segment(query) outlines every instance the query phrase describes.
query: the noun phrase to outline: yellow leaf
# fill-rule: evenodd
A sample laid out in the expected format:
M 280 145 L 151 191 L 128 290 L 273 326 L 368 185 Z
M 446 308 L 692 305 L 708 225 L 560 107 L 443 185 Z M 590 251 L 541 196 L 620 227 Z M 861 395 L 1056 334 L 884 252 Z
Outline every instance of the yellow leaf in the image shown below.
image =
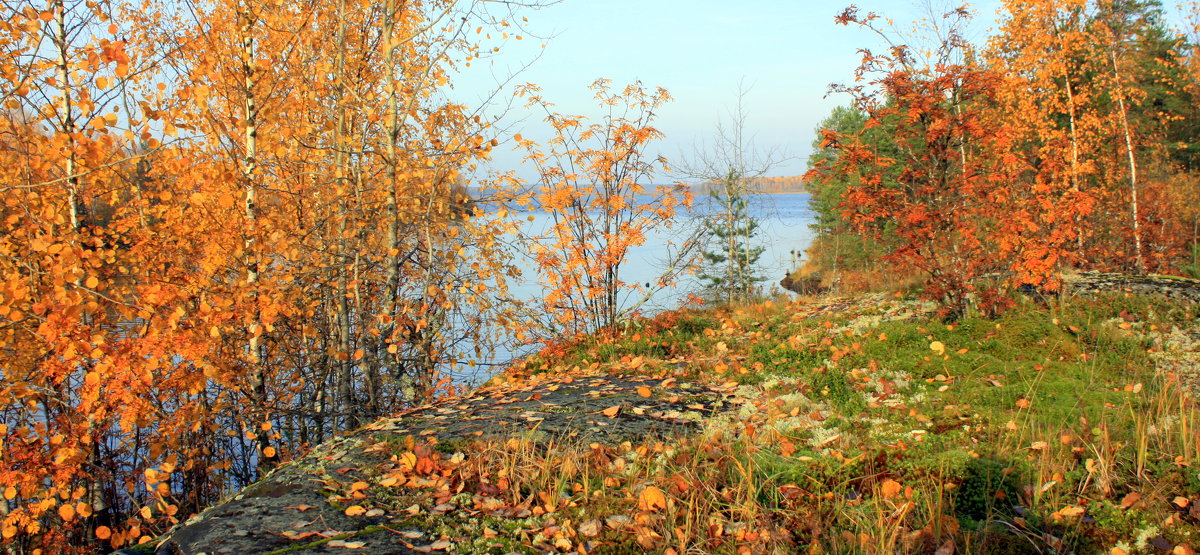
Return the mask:
M 68 522 L 74 519 L 76 515 L 75 509 L 72 505 L 68 504 L 60 505 L 58 510 L 59 514 L 63 521 Z
M 618 413 L 621 407 L 617 406 L 612 406 L 602 411 L 603 414 L 613 419 Z
M 351 485 L 350 490 L 353 491 L 358 491 L 365 490 L 369 488 L 369 484 L 365 482 L 361 481 L 357 481 Z
M 1074 506 L 1063 507 L 1059 512 L 1062 516 L 1070 518 L 1075 517 L 1082 515 L 1085 511 L 1084 507 Z
M 654 511 L 667 508 L 667 501 L 664 493 L 658 488 L 654 486 L 648 486 L 639 496 L 639 509 L 646 511 Z
M 349 507 L 345 510 L 345 514 L 352 517 L 362 515 L 366 513 L 366 509 L 358 505 L 354 505 Z
M 149 506 L 144 506 L 140 509 L 139 513 L 143 519 L 149 520 L 152 516 L 152 512 Z
M 399 461 L 403 470 L 406 472 L 411 472 L 415 467 L 417 463 L 417 458 L 415 454 L 411 452 L 406 452 L 399 456 Z
M 938 341 L 933 341 L 930 345 L 930 349 L 938 355 L 940 356 L 944 354 L 946 350 L 946 346 L 942 342 Z
M 93 276 L 89 276 L 86 281 L 86 285 L 88 288 L 95 289 L 99 284 L 99 280 Z

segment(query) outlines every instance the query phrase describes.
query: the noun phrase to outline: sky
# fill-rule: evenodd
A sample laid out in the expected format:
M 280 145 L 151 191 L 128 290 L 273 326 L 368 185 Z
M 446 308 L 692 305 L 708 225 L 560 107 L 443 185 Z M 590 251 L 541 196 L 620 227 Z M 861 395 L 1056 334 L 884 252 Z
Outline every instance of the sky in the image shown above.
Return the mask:
M 749 89 L 745 99 L 746 131 L 759 150 L 783 152 L 787 158 L 770 170 L 769 175 L 790 176 L 804 173 L 815 129 L 834 107 L 849 103 L 844 94 L 826 96 L 830 83 L 849 82 L 861 58 L 860 47 L 879 49 L 881 40 L 864 30 L 835 24 L 833 18 L 849 4 L 849 0 L 741 0 L 737 2 L 709 0 L 564 0 L 558 4 L 521 14 L 528 18 L 522 41 L 507 41 L 501 54 L 488 62 L 476 64 L 456 80 L 454 95 L 471 104 L 496 89 L 496 82 L 516 72 L 514 83 L 535 82 L 560 112 L 587 115 L 600 114 L 587 85 L 599 78 L 609 78 L 616 87 L 639 80 L 648 87 L 665 87 L 675 99 L 660 111 L 656 127 L 667 136 L 650 149 L 676 163 L 694 153 L 696 145 L 710 141 L 717 123 L 735 104 L 739 81 Z M 876 12 L 904 31 L 929 12 L 910 0 L 857 0 L 862 12 Z M 547 137 L 542 116 L 518 106 L 508 110 L 503 122 L 531 139 Z M 994 24 L 1000 0 L 983 0 L 972 5 L 977 17 L 969 34 L 982 42 Z M 511 144 L 502 144 L 493 155 L 492 170 L 515 169 L 529 179 L 529 169 L 520 167 L 521 155 L 512 151 Z M 930 0 L 937 6 L 959 5 L 949 0 Z

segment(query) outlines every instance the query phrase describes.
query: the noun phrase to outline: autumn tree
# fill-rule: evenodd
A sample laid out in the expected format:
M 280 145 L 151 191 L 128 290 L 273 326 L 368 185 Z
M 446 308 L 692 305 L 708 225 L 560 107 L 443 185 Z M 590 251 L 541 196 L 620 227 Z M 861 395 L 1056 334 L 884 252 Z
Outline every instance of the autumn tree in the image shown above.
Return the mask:
M 686 269 L 690 245 L 682 245 L 656 282 L 642 286 L 622 280 L 622 271 L 631 249 L 645 243 L 647 235 L 670 224 L 677 209 L 691 202 L 684 185 L 652 185 L 657 170 L 665 169 L 665 159 L 651 157 L 646 150 L 662 134 L 652 126 L 658 109 L 671 98 L 664 89 L 649 90 L 637 82 L 615 91 L 605 79 L 591 85 L 604 115 L 591 124 L 585 117 L 556 113 L 535 87 L 526 87 L 522 93 L 528 97 L 529 105 L 544 112 L 554 134 L 544 147 L 528 139 L 518 138 L 540 179 L 524 205 L 547 214 L 550 228 L 529 237 L 528 243 L 546 291 L 543 306 L 552 319 L 546 326 L 569 335 L 595 332 L 616 325 L 651 294 Z M 642 300 L 628 301 L 623 297 L 638 289 Z
M 0 365 L 6 379 L 0 394 L 0 490 L 4 491 L 3 538 L 14 550 L 77 545 L 83 550 L 136 543 L 260 476 L 271 463 L 374 415 L 427 397 L 453 365 L 487 356 L 492 330 L 481 323 L 504 319 L 504 308 L 485 295 L 508 271 L 495 220 L 478 216 L 460 186 L 462 172 L 495 145 L 480 114 L 441 95 L 454 66 L 482 55 L 470 34 L 511 25 L 469 2 L 394 2 L 386 6 L 349 0 L 309 3 L 216 0 L 190 3 L 9 5 L 0 59 L 5 60 L 3 155 L 0 314 L 8 322 L 0 332 Z
M 997 205 L 1007 204 L 1004 185 L 1010 176 L 1007 160 L 997 154 L 1006 140 L 1002 130 L 986 124 L 982 116 L 994 102 L 999 75 L 968 62 L 960 50 L 965 47 L 957 33 L 950 33 L 938 47 L 936 60 L 920 65 L 906 46 L 894 43 L 886 53 L 867 53 L 857 73 L 866 83 L 840 89 L 854 97 L 857 108 L 867 114 L 864 130 L 894 121 L 892 136 L 897 155 L 890 158 L 855 136 L 827 135 L 826 142 L 838 144 L 836 160 L 827 170 L 836 174 L 861 176 L 846 187 L 842 202 L 843 216 L 860 232 L 880 233 L 882 229 L 893 229 L 898 240 L 889 257 L 926 273 L 926 294 L 941 303 L 949 319 L 963 315 L 973 301 L 992 311 L 1002 302 L 995 286 L 980 287 L 979 277 L 1004 269 L 1004 261 L 995 257 L 995 244 L 1006 239 L 995 235 L 1007 226 L 997 214 Z M 876 25 L 878 15 L 861 14 L 852 8 L 839 15 L 839 23 L 861 25 L 887 37 Z M 946 16 L 959 21 L 968 14 L 957 10 Z
M 894 223 L 877 222 L 871 231 L 864 233 L 857 232 L 843 216 L 842 203 L 847 187 L 862 186 L 862 176 L 857 172 L 845 172 L 838 163 L 839 153 L 843 142 L 860 144 L 872 151 L 876 157 L 893 159 L 900 155 L 891 137 L 897 117 L 867 126 L 868 114 L 852 106 L 838 106 L 816 128 L 805 177 L 809 194 L 809 205 L 815 219 L 811 226 L 816 235 L 807 252 L 808 258 L 804 271 L 822 275 L 824 279 L 852 285 L 862 282 L 867 276 L 883 273 L 889 264 L 881 258 L 895 243 Z M 902 166 L 894 165 L 881 178 L 884 183 L 895 183 Z

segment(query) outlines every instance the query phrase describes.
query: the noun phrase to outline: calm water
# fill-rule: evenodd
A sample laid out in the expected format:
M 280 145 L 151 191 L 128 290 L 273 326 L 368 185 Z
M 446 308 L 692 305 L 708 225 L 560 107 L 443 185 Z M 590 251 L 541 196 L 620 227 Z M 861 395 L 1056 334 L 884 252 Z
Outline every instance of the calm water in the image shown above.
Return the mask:
M 757 273 L 767 279 L 761 284 L 768 293 L 787 273 L 796 267 L 798 258 L 811 243 L 813 218 L 808 206 L 809 194 L 754 195 L 749 202 L 749 211 L 760 223 L 752 242 L 766 249 L 758 260 Z M 673 246 L 681 243 L 695 224 L 693 219 L 714 212 L 710 197 L 698 194 L 690 214 L 680 214 L 678 223 L 673 228 L 648 234 L 646 243 L 630 251 L 625 265 L 621 266 L 621 279 L 628 283 L 641 283 L 654 282 L 663 271 Z M 651 311 L 674 308 L 690 293 L 699 291 L 703 284 L 697 279 L 685 274 L 675 285 L 659 293 L 644 308 Z M 540 297 L 541 289 L 536 280 L 514 286 L 514 290 L 520 297 L 531 299 Z M 550 224 L 549 216 L 535 212 L 526 229 L 531 232 L 544 231 Z M 628 303 L 642 298 L 643 292 L 630 290 L 625 296 Z M 534 265 L 528 261 L 523 268 L 528 276 L 534 276 Z
M 812 233 L 809 226 L 814 221 L 808 206 L 809 194 L 780 194 L 776 195 L 756 195 L 750 199 L 749 208 L 751 215 L 759 220 L 759 228 L 752 242 L 765 248 L 758 261 L 757 272 L 766 280 L 761 284 L 766 292 L 779 289 L 778 283 L 789 271 L 795 268 L 797 259 L 811 243 Z M 697 224 L 695 219 L 714 211 L 708 196 L 698 196 L 690 214 L 680 214 L 674 228 L 647 235 L 646 243 L 632 250 L 621 270 L 621 279 L 627 283 L 653 282 L 663 271 L 672 243 L 679 244 Z M 461 384 L 479 383 L 486 380 L 509 360 L 528 354 L 515 339 L 506 342 L 493 356 L 490 363 L 461 365 L 448 373 L 454 381 Z M 685 273 L 675 285 L 660 292 L 641 309 L 644 314 L 674 308 L 690 294 L 702 290 L 701 281 Z M 530 259 L 518 264 L 524 272 L 525 282 L 510 283 L 510 292 L 518 299 L 533 301 L 540 300 L 544 294 L 536 279 L 536 264 Z M 534 216 L 524 226 L 526 234 L 547 230 L 551 219 L 543 213 L 532 212 L 523 216 Z M 631 290 L 623 296 L 625 306 L 642 298 L 644 292 Z

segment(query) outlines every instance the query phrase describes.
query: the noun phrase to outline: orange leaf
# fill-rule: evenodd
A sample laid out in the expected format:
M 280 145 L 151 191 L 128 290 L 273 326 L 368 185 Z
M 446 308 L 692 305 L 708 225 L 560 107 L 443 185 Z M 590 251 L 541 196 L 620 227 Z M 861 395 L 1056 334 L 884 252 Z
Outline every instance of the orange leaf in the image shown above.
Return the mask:
M 263 456 L 268 459 L 276 457 L 276 448 L 269 446 L 263 449 Z
M 367 512 L 366 509 L 358 505 L 354 505 L 349 507 L 344 511 L 347 516 L 359 516 L 364 514 Z
M 885 479 L 881 485 L 881 493 L 885 499 L 891 499 L 900 493 L 904 489 L 897 481 L 890 479 Z
M 1062 516 L 1070 518 L 1075 517 L 1081 516 L 1085 511 L 1084 507 L 1076 506 L 1067 506 L 1060 510 L 1059 512 Z
M 98 539 L 105 540 L 111 537 L 112 533 L 111 529 L 106 526 L 100 526 L 95 529 L 95 534 Z
M 617 415 L 620 410 L 620 406 L 612 406 L 602 411 L 603 414 L 611 418 L 613 418 Z
M 74 519 L 76 515 L 75 508 L 71 505 L 65 504 L 60 506 L 58 510 L 59 514 L 63 521 L 70 521 Z
M 658 488 L 654 486 L 648 486 L 639 496 L 639 509 L 646 511 L 654 511 L 667 508 L 667 501 L 664 493 Z
M 651 397 L 651 391 L 649 387 L 643 385 L 637 387 L 637 392 L 639 396 L 647 398 Z

